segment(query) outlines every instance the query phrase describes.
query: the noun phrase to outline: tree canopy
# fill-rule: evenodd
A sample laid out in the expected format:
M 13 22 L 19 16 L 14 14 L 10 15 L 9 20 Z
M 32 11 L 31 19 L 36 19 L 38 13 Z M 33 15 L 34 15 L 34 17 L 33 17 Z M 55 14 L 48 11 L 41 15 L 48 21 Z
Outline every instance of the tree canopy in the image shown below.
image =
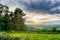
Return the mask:
M 27 26 L 25 24 L 25 19 L 22 17 L 26 15 L 24 14 L 23 10 L 19 9 L 21 8 L 16 8 L 14 12 L 9 11 L 9 7 L 5 5 L 0 4 L 0 25 L 0 29 L 5 30 L 9 30 L 22 31 L 27 31 Z M 4 15 L 1 15 L 2 14 L 4 13 Z

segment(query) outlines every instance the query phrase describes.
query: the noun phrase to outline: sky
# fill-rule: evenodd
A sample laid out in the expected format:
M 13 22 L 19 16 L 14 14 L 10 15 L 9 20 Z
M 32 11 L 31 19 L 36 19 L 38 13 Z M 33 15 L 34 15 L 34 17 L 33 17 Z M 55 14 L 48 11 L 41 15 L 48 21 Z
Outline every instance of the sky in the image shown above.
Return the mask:
M 8 5 L 10 9 L 8 10 L 13 11 L 15 11 L 13 10 L 17 7 L 22 9 L 26 15 L 25 18 L 26 19 L 25 22 L 27 25 L 35 25 L 33 26 L 38 25 L 55 25 L 59 24 L 60 26 L 60 0 L 0 0 L 0 3 L 4 5 Z

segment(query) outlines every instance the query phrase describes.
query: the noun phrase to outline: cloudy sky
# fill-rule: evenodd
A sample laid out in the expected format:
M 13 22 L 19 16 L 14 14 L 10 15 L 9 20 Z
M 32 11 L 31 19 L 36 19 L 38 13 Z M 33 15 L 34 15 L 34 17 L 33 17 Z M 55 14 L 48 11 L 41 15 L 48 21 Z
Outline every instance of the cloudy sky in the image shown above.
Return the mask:
M 13 11 L 14 11 L 15 8 L 18 7 L 22 9 L 26 15 L 25 17 L 26 19 L 26 24 L 29 25 L 42 25 L 40 24 L 47 25 L 54 25 L 52 24 L 56 25 L 59 24 L 60 26 L 60 0 L 0 0 L 0 3 L 6 5 L 7 5 L 11 8 L 8 10 Z

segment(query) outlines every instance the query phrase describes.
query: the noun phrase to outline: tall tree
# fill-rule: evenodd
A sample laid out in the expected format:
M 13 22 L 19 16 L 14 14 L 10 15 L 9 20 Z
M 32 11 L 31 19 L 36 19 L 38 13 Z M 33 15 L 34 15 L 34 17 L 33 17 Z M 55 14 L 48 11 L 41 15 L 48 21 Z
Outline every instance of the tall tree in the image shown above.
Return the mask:
M 9 7 L 5 5 L 4 8 L 4 14 L 5 12 L 4 19 L 4 28 L 2 29 L 6 30 L 9 30 L 10 28 L 10 20 L 9 11 Z
M 0 30 L 2 30 L 4 25 L 3 20 L 3 16 L 1 15 L 3 11 L 3 6 L 4 5 L 0 4 Z
M 22 19 L 23 15 L 24 17 L 25 15 L 21 9 L 17 8 L 16 7 L 14 14 L 14 25 L 15 23 L 14 27 L 16 27 L 14 29 L 18 31 L 26 31 L 27 30 L 27 26 L 25 25 L 25 21 L 23 17 Z
M 10 26 L 11 30 L 14 30 L 14 16 L 13 12 L 10 12 Z

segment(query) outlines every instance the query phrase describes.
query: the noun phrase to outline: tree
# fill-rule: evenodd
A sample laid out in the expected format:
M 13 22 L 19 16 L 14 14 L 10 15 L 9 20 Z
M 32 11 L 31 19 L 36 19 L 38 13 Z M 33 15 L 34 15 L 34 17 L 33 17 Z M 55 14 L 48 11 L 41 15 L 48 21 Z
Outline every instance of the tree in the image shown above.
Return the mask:
M 3 6 L 4 5 L 0 4 L 0 16 L 2 14 L 3 10 Z
M 53 27 L 52 30 L 54 32 L 56 32 L 57 31 L 55 27 Z
M 4 5 L 0 4 L 0 30 L 3 30 L 4 23 L 3 20 L 3 16 L 1 15 L 3 11 L 3 6 Z
M 26 31 L 27 30 L 27 26 L 25 24 L 25 19 L 21 17 L 25 16 L 25 15 L 21 9 L 17 8 L 16 7 L 14 14 L 14 29 L 18 31 Z
M 7 14 L 5 14 L 4 19 L 4 28 L 2 29 L 7 30 L 11 29 L 9 28 L 10 24 L 10 16 Z
M 3 19 L 4 24 L 4 28 L 2 29 L 7 30 L 11 29 L 10 28 L 10 17 L 8 13 L 9 13 L 9 7 L 5 5 L 4 8 L 4 14 L 5 12 L 4 17 L 4 21 Z
M 11 30 L 14 30 L 14 16 L 13 12 L 10 12 L 10 26 Z

